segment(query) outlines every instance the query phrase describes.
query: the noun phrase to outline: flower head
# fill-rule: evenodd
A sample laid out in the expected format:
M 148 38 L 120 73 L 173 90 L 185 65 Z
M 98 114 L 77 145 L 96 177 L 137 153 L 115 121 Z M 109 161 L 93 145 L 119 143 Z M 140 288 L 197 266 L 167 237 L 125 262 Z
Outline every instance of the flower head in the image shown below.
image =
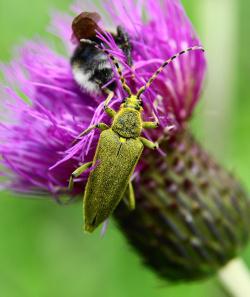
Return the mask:
M 108 119 L 103 112 L 104 95 L 91 96 L 78 86 L 74 80 L 69 62 L 74 46 L 71 41 L 71 24 L 73 17 L 63 14 L 57 13 L 53 15 L 52 31 L 58 35 L 65 46 L 68 53 L 64 56 L 60 55 L 47 45 L 40 41 L 28 41 L 19 51 L 21 56 L 9 65 L 1 65 L 6 80 L 1 91 L 2 116 L 0 131 L 0 153 L 2 157 L 2 175 L 8 177 L 5 185 L 18 192 L 42 194 L 51 193 L 56 197 L 65 192 L 67 181 L 71 173 L 80 163 L 92 160 L 99 135 L 96 131 L 72 145 L 77 135 L 89 126 L 101 120 L 108 123 Z M 107 45 L 112 53 L 123 65 L 123 73 L 128 83 L 133 89 L 138 90 L 159 66 L 165 60 L 177 52 L 191 46 L 200 44 L 191 24 L 178 0 L 167 0 L 160 2 L 148 0 L 135 2 L 131 0 L 122 5 L 119 1 L 105 1 L 105 11 L 108 15 L 109 22 L 115 27 L 119 25 L 123 26 L 130 36 L 133 48 L 132 54 L 133 64 L 132 68 L 127 65 L 123 54 L 114 41 L 111 34 L 107 33 L 98 36 Z M 191 52 L 179 58 L 161 73 L 142 97 L 144 104 L 144 120 L 152 120 L 155 113 L 160 123 L 160 127 L 157 132 L 147 133 L 147 137 L 155 139 L 161 135 L 165 127 L 172 126 L 174 131 L 179 129 L 190 117 L 199 97 L 205 70 L 205 60 L 202 52 Z M 114 100 L 111 105 L 115 108 L 119 106 L 124 97 L 124 93 L 117 78 L 117 87 Z M 74 194 L 81 192 L 88 175 L 83 175 L 78 181 Z M 90 9 L 77 4 L 73 8 L 74 14 Z M 100 26 L 107 30 L 110 26 L 104 17 Z M 95 6 L 94 11 L 99 11 Z
M 139 163 L 140 180 L 135 180 L 137 208 L 134 212 L 128 212 L 121 204 L 115 215 L 121 228 L 131 243 L 141 254 L 146 264 L 154 268 L 160 275 L 173 280 L 192 280 L 210 275 L 237 254 L 249 239 L 249 200 L 246 193 L 232 175 L 222 168 L 198 145 L 193 137 L 184 129 L 198 101 L 205 71 L 205 60 L 202 52 L 189 52 L 186 56 L 182 55 L 161 72 L 142 96 L 144 108 L 143 119 L 151 122 L 155 115 L 161 125 L 155 132 L 147 132 L 147 138 L 160 139 L 161 147 L 168 155 L 145 152 Z M 108 119 L 103 112 L 104 97 L 101 93 L 89 94 L 75 82 L 69 60 L 76 45 L 71 42 L 71 24 L 73 16 L 58 13 L 53 15 L 52 31 L 58 35 L 65 46 L 67 54 L 62 56 L 41 41 L 29 41 L 20 50 L 20 57 L 9 65 L 0 66 L 6 80 L 0 91 L 1 101 L 0 150 L 2 168 L 1 175 L 6 178 L 4 186 L 21 193 L 38 195 L 51 194 L 59 201 L 63 194 L 68 193 L 66 189 L 69 177 L 75 168 L 82 162 L 92 161 L 99 135 L 93 132 L 72 145 L 78 134 L 91 125 L 101 121 L 108 123 Z M 122 2 L 109 0 L 105 2 L 105 12 L 108 16 L 109 22 L 103 16 L 103 22 L 99 25 L 105 30 L 97 35 L 106 48 L 116 57 L 123 66 L 123 74 L 129 86 L 134 92 L 140 89 L 163 61 L 180 51 L 200 44 L 198 39 L 181 5 L 179 0 L 143 0 Z M 133 49 L 132 53 L 133 67 L 127 64 L 124 54 L 116 44 L 112 35 L 108 31 L 110 21 L 114 27 L 123 26 L 130 36 Z M 124 91 L 116 76 L 117 86 L 111 106 L 117 108 L 124 98 Z M 73 196 L 82 193 L 88 174 L 83 174 L 76 185 Z M 83 11 L 99 11 L 96 7 L 91 9 L 77 4 L 73 8 L 74 16 Z M 165 138 L 164 129 L 172 126 L 172 134 Z

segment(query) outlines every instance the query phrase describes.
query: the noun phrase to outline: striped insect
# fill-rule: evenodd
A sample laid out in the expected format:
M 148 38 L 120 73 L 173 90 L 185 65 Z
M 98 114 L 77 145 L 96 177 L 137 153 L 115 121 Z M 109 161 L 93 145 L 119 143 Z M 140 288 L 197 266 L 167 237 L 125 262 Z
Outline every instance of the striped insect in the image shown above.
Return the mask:
M 101 41 L 97 36 L 98 33 L 104 33 L 102 29 L 99 27 L 98 23 L 101 19 L 100 15 L 95 12 L 82 12 L 72 20 L 72 39 L 77 45 L 71 57 L 70 61 L 73 75 L 76 82 L 83 90 L 94 96 L 104 93 L 108 94 L 116 89 L 116 82 L 111 80 L 115 77 L 112 66 L 106 54 L 99 48 L 95 46 L 96 44 L 100 45 Z M 127 64 L 131 66 L 132 62 L 131 51 L 132 51 L 132 47 L 128 33 L 120 25 L 116 29 L 116 33 L 110 33 L 113 37 L 116 43 L 125 55 Z M 106 85 L 106 88 L 102 87 Z
M 145 122 L 142 118 L 142 112 L 143 112 L 141 96 L 149 87 L 165 67 L 180 55 L 196 50 L 205 51 L 201 46 L 194 46 L 180 52 L 164 62 L 153 74 L 146 84 L 139 89 L 136 94 L 133 94 L 130 88 L 127 84 L 117 61 L 107 50 L 103 50 L 111 59 L 117 70 L 122 87 L 127 95 L 117 112 L 108 106 L 113 96 L 111 92 L 104 104 L 104 110 L 112 119 L 112 124 L 110 127 L 104 123 L 99 123 L 90 127 L 80 134 L 79 137 L 85 136 L 91 131 L 96 128 L 102 131 L 97 145 L 93 161 L 84 164 L 75 170 L 70 177 L 69 185 L 69 189 L 73 189 L 73 180 L 93 165 L 94 169 L 90 172 L 85 189 L 84 196 L 84 205 L 85 231 L 92 232 L 111 215 L 121 200 L 124 196 L 126 189 L 128 189 L 128 204 L 130 209 L 135 208 L 135 197 L 131 179 L 133 173 L 142 153 L 144 146 L 150 149 L 157 149 L 159 145 L 141 136 L 143 129 L 154 129 L 158 127 L 158 122 Z

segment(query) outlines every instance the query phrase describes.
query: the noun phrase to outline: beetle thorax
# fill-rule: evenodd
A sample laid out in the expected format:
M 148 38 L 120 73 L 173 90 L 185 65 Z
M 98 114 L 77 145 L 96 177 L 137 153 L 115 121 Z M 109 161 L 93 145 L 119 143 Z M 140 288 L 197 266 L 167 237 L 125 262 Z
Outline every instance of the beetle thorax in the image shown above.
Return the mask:
M 122 137 L 127 138 L 136 138 L 140 136 L 142 128 L 142 125 L 141 112 L 132 108 L 128 108 L 122 107 L 117 113 L 113 121 L 112 127 L 113 131 L 114 131 Z

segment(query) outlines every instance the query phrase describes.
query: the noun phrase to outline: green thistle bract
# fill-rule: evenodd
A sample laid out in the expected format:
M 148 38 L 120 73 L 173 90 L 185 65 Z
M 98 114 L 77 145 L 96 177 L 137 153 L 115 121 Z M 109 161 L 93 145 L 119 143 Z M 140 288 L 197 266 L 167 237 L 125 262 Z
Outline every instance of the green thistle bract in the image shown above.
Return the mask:
M 129 241 L 141 254 L 145 263 L 153 268 L 159 275 L 172 280 L 193 280 L 206 277 L 214 273 L 231 259 L 237 256 L 249 239 L 250 209 L 249 197 L 240 184 L 231 173 L 219 166 L 214 160 L 202 147 L 188 131 L 181 131 L 171 138 L 162 141 L 161 147 L 168 155 L 160 156 L 151 152 L 145 156 L 146 168 L 140 172 L 140 180 L 136 186 L 137 207 L 133 212 L 129 212 L 122 204 L 116 213 L 116 220 Z

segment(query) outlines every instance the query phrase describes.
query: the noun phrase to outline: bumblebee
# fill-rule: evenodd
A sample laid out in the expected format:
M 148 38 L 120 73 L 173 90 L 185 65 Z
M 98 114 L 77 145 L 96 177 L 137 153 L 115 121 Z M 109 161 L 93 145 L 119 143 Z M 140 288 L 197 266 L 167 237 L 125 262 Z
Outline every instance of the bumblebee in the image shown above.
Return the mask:
M 96 32 L 102 32 L 102 29 L 97 25 L 101 18 L 98 13 L 82 12 L 73 20 L 72 25 L 73 37 L 78 44 L 74 51 L 70 61 L 72 68 L 72 72 L 75 80 L 80 87 L 87 92 L 93 95 L 97 95 L 102 93 L 102 87 L 110 81 L 111 81 L 114 76 L 112 66 L 107 55 L 99 48 L 94 45 L 101 45 L 101 41 L 96 37 Z M 132 47 L 129 36 L 121 26 L 118 25 L 116 34 L 111 33 L 117 45 L 119 46 L 126 56 L 128 65 L 132 65 L 132 59 L 131 55 Z M 117 83 L 113 82 L 106 86 L 106 91 L 114 91 Z

